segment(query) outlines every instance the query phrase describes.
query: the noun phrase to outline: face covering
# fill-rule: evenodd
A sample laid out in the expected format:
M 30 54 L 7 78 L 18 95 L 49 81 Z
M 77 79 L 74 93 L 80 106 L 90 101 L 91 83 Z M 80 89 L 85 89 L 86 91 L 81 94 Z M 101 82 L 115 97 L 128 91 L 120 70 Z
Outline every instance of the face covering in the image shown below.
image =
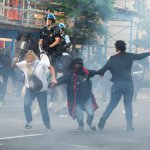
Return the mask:
M 34 64 L 34 62 L 28 62 L 26 63 L 30 66 L 33 66 Z
M 78 67 L 74 67 L 74 72 L 78 73 L 82 72 L 83 68 L 82 66 Z

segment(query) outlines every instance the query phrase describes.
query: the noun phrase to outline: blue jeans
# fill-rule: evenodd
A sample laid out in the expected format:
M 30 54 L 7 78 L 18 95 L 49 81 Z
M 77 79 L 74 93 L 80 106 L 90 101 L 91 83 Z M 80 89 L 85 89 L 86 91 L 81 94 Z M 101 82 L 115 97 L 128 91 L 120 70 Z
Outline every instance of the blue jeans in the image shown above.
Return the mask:
M 127 127 L 131 127 L 133 126 L 132 115 L 132 106 L 133 96 L 134 88 L 133 83 L 119 82 L 117 82 L 113 84 L 111 90 L 111 99 L 105 111 L 102 116 L 103 117 L 106 119 L 108 119 L 108 118 L 114 109 L 118 104 L 122 96 L 124 97 L 124 103 L 126 115 Z
M 35 98 L 37 98 L 40 109 L 42 115 L 42 119 L 45 126 L 48 127 L 50 126 L 50 120 L 48 112 L 47 103 L 47 91 L 40 92 L 38 93 L 34 93 L 29 89 L 27 87 L 24 99 L 24 110 L 27 123 L 30 123 L 32 120 L 32 114 L 31 109 L 32 103 Z
M 77 104 L 76 108 L 75 113 L 77 119 L 77 123 L 78 121 L 79 126 L 83 126 L 84 125 L 83 121 L 84 117 L 83 115 L 83 111 L 85 111 L 87 115 L 87 122 L 88 124 L 92 124 L 92 123 L 94 116 L 94 110 L 92 102 L 92 98 L 90 96 L 90 98 L 86 100 L 84 104 Z
M 23 87 L 24 81 L 24 77 L 25 79 L 23 71 L 17 68 L 16 67 L 15 71 L 17 79 L 16 91 L 16 95 L 18 98 L 21 94 L 21 92 Z

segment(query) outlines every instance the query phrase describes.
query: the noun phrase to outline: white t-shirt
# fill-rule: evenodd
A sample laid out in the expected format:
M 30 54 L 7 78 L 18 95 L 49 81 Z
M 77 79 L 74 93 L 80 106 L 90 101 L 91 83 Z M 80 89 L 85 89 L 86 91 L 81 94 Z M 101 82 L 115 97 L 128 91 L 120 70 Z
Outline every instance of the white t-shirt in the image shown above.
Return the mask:
M 35 75 L 42 81 L 43 85 L 43 87 L 41 91 L 46 91 L 48 89 L 47 74 L 48 66 L 49 68 L 48 64 L 42 61 L 36 60 L 30 67 L 32 71 L 34 70 L 35 66 L 37 67 L 36 68 L 34 72 Z M 27 65 L 27 62 L 25 61 L 21 61 L 23 62 L 16 63 L 17 67 L 23 71 L 25 76 L 25 84 L 27 88 L 29 88 L 28 73 L 29 75 L 28 71 L 26 63 Z M 39 64 L 36 66 L 37 62 Z

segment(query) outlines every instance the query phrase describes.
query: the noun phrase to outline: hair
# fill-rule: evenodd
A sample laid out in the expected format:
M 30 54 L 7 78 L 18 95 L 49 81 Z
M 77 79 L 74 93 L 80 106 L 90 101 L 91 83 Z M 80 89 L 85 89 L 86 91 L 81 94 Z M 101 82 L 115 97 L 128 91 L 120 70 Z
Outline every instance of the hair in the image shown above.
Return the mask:
M 78 64 L 82 64 L 83 66 L 83 60 L 80 58 L 75 58 L 72 62 L 73 65 Z
M 120 40 L 119 40 L 117 41 L 116 41 L 115 45 L 116 49 L 121 51 L 121 53 L 125 53 L 126 51 L 126 43 L 124 41 Z
M 79 58 L 74 58 L 76 59 L 73 59 L 68 68 L 68 70 L 72 70 L 75 64 L 79 64 L 79 63 L 83 65 L 83 60 Z
M 28 54 L 29 55 L 33 55 L 33 61 L 38 60 L 38 58 L 36 54 L 35 54 L 33 50 L 28 50 L 28 52 L 26 54 L 25 60 L 27 61 Z

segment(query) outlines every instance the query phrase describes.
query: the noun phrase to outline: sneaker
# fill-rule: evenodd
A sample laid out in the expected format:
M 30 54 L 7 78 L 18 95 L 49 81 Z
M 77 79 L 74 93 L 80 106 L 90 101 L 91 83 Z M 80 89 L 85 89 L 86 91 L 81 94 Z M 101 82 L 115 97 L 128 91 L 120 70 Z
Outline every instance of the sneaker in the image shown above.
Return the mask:
M 135 129 L 132 127 L 127 127 L 127 132 L 133 132 Z
M 99 122 L 98 125 L 98 126 L 100 129 L 104 129 L 106 121 L 106 118 L 102 117 Z
M 83 126 L 79 126 L 77 129 L 77 131 L 83 131 Z
M 46 134 L 51 132 L 52 131 L 53 131 L 51 127 L 46 127 L 46 128 L 42 130 L 42 133 Z
M 33 126 L 29 123 L 27 123 L 24 128 L 26 130 L 33 128 L 31 127 Z
M 42 135 L 43 134 L 48 134 L 53 131 L 51 128 L 47 128 L 47 127 L 41 130 Z
M 0 101 L 0 107 L 3 107 L 5 104 L 3 100 L 1 103 Z
M 96 127 L 92 124 L 88 124 L 90 128 L 92 131 L 96 131 Z
M 52 130 L 50 125 L 46 126 L 46 129 L 48 130 Z

